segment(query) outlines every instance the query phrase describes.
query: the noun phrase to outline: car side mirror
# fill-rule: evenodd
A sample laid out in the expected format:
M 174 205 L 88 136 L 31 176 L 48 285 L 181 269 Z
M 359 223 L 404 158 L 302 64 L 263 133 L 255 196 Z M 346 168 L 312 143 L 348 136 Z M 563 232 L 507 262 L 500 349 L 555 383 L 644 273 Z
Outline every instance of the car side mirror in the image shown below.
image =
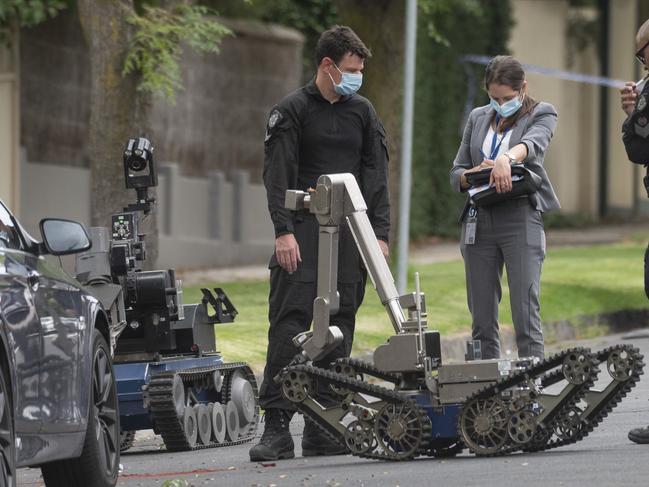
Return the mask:
M 40 221 L 40 228 L 44 246 L 48 253 L 56 256 L 72 254 L 88 250 L 91 246 L 91 242 L 84 226 L 77 222 L 69 220 L 47 218 Z

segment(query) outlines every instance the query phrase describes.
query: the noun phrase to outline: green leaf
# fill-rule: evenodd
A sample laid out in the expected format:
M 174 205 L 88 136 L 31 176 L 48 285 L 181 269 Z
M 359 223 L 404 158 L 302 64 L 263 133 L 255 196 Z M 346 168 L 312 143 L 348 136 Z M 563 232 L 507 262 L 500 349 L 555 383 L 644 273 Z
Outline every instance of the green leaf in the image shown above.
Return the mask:
M 224 36 L 233 34 L 230 30 L 214 19 L 215 12 L 203 6 L 182 4 L 170 10 L 144 5 L 142 15 L 134 14 L 128 17 L 127 21 L 134 26 L 136 30 L 124 63 L 123 74 L 137 73 L 140 77 L 139 90 L 163 97 L 171 103 L 175 103 L 175 93 L 183 87 L 179 63 L 183 43 L 200 52 L 218 53 L 221 40 Z

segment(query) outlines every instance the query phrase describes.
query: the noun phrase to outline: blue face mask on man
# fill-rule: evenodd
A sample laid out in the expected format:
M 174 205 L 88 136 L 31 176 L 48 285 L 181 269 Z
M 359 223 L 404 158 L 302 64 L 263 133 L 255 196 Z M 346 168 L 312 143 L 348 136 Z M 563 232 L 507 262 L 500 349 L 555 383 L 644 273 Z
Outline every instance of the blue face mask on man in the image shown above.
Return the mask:
M 518 96 L 513 99 L 506 102 L 501 105 L 495 100 L 490 97 L 490 104 L 499 115 L 504 118 L 507 118 L 513 115 L 521 108 L 522 104 L 521 98 L 522 97 Z
M 362 81 L 363 77 L 362 73 L 352 73 L 342 72 L 334 62 L 334 65 L 341 74 L 341 81 L 337 85 L 329 73 L 335 92 L 341 95 L 350 95 L 358 91 L 362 85 Z

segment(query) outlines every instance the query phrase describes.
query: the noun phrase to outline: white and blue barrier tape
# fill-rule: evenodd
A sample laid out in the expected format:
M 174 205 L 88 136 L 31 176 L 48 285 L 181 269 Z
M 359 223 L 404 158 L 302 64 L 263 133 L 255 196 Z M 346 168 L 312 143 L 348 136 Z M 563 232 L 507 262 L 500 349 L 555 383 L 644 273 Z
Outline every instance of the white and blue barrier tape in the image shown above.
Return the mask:
M 523 68 L 526 73 L 531 73 L 543 75 L 563 80 L 572 81 L 594 85 L 620 89 L 625 86 L 626 81 L 607 77 L 590 75 L 569 71 L 522 63 Z M 464 126 L 473 107 L 476 93 L 475 72 L 470 65 L 475 64 L 484 65 L 488 64 L 492 57 L 484 55 L 466 55 L 459 59 L 461 63 L 464 67 L 467 78 L 467 100 L 464 108 L 460 131 L 462 133 Z
M 562 70 L 535 65 L 523 64 L 522 65 L 526 73 L 533 73 L 548 76 L 559 79 L 615 88 L 621 88 L 625 86 L 626 81 L 622 80 L 599 76 L 588 75 L 575 72 Z M 461 58 L 462 62 L 485 65 L 493 58 L 489 56 L 479 55 L 466 55 Z

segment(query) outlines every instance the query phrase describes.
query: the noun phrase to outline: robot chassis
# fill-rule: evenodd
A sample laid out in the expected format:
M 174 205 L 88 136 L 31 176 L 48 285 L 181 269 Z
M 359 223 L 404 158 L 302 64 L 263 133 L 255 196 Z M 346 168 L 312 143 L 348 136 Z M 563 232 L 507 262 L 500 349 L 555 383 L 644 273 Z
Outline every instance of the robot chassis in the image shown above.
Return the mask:
M 131 448 L 137 430 L 150 429 L 161 435 L 168 450 L 181 451 L 237 444 L 252 440 L 256 432 L 259 414 L 257 384 L 251 368 L 246 363 L 226 363 L 216 348 L 214 324 L 234 321 L 237 311 L 221 288 L 203 289 L 203 300 L 197 304 L 182 304 L 182 283 L 176 279 L 174 269 L 145 271 L 141 265 L 146 259 L 144 235 L 139 232 L 139 223 L 151 210 L 155 200 L 148 195 L 148 188 L 158 185 L 152 145 L 143 137 L 128 140 L 124 155 L 124 172 L 126 187 L 137 191 L 137 201 L 112 217 L 111 228 L 94 227 L 89 230 L 93 244 L 89 251 L 77 256 L 76 267 L 77 279 L 98 298 L 108 313 L 110 321 L 111 341 L 119 402 L 121 434 L 121 452 Z
M 285 397 L 329 435 L 346 445 L 354 456 L 387 460 L 408 460 L 418 456 L 452 457 L 466 448 L 478 456 L 502 455 L 518 451 L 530 452 L 550 449 L 580 441 L 593 430 L 636 384 L 643 371 L 643 356 L 631 345 L 618 345 L 596 352 L 581 347 L 565 350 L 543 360 L 535 358 L 480 360 L 479 343 L 472 343 L 465 363 L 442 364 L 439 332 L 427 329 L 425 301 L 416 275 L 416 292 L 399 296 L 388 266 L 381 252 L 366 213 L 367 208 L 355 179 L 351 174 L 321 175 L 314 193 L 287 190 L 285 205 L 290 210 L 309 210 L 319 221 L 318 277 L 312 330 L 296 336 L 293 342 L 303 351 L 275 377 Z M 329 318 L 340 308 L 337 287 L 338 227 L 345 223 L 349 226 L 370 277 L 396 333 L 374 351 L 373 365 L 352 358 L 339 359 L 327 369 L 314 367 L 311 363 L 325 356 L 342 340 L 341 330 L 329 324 Z M 316 391 L 328 386 L 339 400 L 335 405 L 324 406 L 318 400 Z

